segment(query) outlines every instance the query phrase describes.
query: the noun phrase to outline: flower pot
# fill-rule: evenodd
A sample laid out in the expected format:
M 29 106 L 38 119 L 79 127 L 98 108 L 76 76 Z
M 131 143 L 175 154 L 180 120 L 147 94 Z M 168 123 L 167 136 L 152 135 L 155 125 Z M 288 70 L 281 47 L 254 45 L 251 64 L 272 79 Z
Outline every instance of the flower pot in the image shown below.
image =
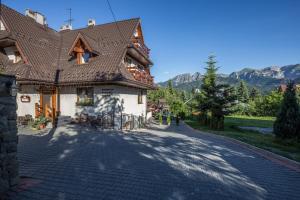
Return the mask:
M 45 124 L 40 124 L 39 127 L 40 129 L 44 129 L 45 128 Z

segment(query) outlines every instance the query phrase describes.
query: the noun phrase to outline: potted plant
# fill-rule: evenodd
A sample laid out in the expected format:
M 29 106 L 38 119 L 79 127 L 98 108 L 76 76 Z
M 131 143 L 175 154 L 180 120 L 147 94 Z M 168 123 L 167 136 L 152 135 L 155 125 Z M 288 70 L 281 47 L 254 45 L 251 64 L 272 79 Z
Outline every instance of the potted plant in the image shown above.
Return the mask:
M 36 119 L 32 125 L 32 127 L 34 130 L 38 130 L 43 129 L 45 128 L 48 121 L 48 119 L 42 115 Z

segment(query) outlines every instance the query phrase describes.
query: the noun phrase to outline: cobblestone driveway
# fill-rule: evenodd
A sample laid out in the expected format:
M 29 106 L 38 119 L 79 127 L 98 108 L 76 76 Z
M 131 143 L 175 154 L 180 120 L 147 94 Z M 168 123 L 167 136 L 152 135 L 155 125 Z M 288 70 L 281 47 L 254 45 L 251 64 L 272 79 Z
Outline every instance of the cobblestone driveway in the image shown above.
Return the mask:
M 129 133 L 103 132 L 71 126 L 61 127 L 54 132 L 44 136 L 20 135 L 19 154 L 21 176 L 23 176 L 23 184 L 17 193 L 11 192 L 12 199 L 42 200 L 47 199 L 70 200 L 109 199 L 168 199 L 173 200 L 198 199 L 300 199 L 300 174 L 263 158 L 246 149 L 224 140 L 195 132 L 182 125 L 178 127 L 155 127 L 139 132 Z

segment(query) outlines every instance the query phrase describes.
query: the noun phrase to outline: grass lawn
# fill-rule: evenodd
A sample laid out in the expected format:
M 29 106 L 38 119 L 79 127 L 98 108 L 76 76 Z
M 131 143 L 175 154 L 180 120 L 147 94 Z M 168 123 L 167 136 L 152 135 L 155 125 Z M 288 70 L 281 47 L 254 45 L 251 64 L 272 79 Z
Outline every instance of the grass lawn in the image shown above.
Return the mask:
M 196 119 L 192 119 L 184 120 L 187 124 L 196 129 L 216 134 L 233 138 L 241 141 L 278 154 L 286 157 L 300 162 L 300 144 L 293 141 L 280 141 L 272 135 L 268 134 L 262 134 L 257 132 L 245 130 L 241 130 L 236 127 L 241 126 L 245 126 L 268 127 L 272 127 L 275 119 L 271 117 L 260 117 L 238 116 L 229 116 L 225 118 L 225 131 L 213 131 L 206 127 L 200 125 Z

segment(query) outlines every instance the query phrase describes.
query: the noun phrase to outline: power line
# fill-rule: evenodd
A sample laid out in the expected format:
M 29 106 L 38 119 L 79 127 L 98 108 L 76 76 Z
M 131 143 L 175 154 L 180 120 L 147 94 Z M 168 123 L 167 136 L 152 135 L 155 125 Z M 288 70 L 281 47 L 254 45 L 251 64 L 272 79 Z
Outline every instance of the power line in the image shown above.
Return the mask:
M 109 1 L 110 0 L 106 0 L 110 11 L 112 15 L 117 28 L 120 35 L 124 41 L 125 42 L 126 41 L 125 38 L 120 29 L 118 23 L 116 19 L 116 17 L 114 13 L 111 5 Z

